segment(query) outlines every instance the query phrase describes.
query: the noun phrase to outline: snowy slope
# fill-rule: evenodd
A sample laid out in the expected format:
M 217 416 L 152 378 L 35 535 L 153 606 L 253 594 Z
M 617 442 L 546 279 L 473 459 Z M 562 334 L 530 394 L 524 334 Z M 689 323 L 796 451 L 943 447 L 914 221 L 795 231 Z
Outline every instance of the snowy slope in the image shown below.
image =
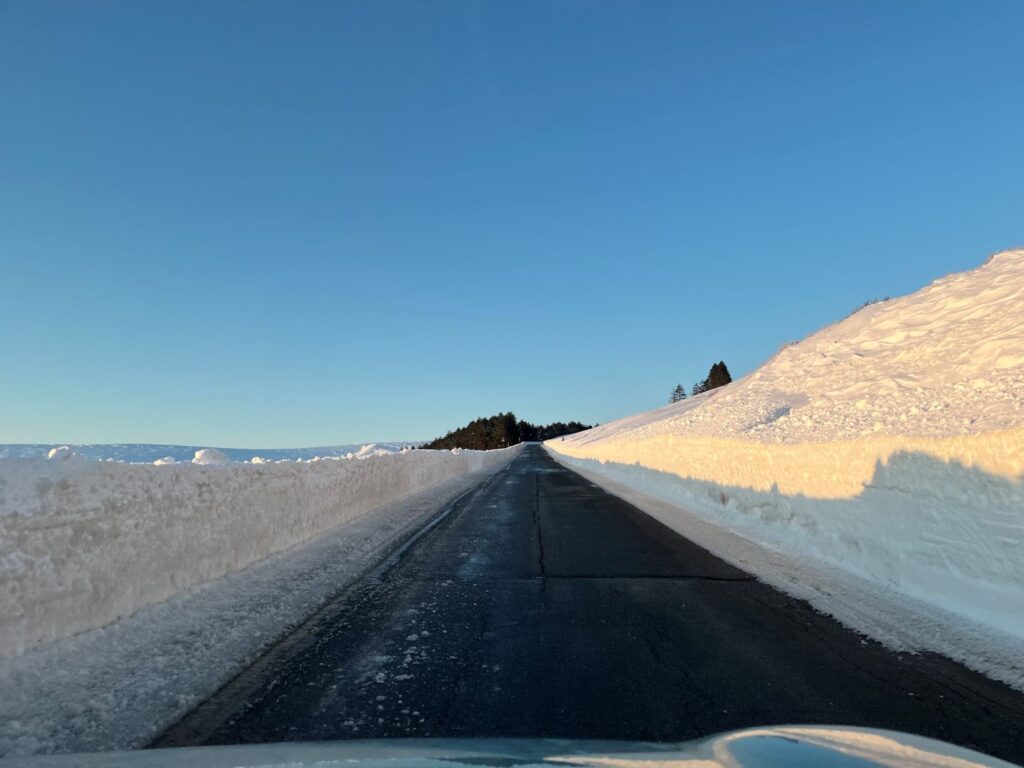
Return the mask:
M 745 378 L 721 390 L 583 432 L 574 441 L 584 444 L 611 436 L 640 438 L 660 434 L 713 436 L 782 443 L 846 440 L 877 434 L 922 437 L 966 435 L 1024 425 L 1024 250 L 999 253 L 978 269 L 945 277 L 911 295 L 871 305 L 800 342 L 786 346 L 770 361 Z
M 1024 681 L 1024 411 L 1024 249 L 997 254 L 978 269 L 942 278 L 916 293 L 865 308 L 798 343 L 786 346 L 769 362 L 742 380 L 695 398 L 547 443 L 547 447 L 568 464 L 646 498 L 665 521 L 685 532 L 696 515 L 796 561 L 819 564 L 821 573 L 842 574 L 874 584 L 874 594 L 894 595 L 957 624 L 958 637 L 1001 637 L 1019 650 L 1017 665 L 981 657 L 979 648 L 961 647 L 959 656 L 1008 680 Z M 957 655 L 948 638 L 918 638 L 919 643 Z M 822 589 L 818 607 L 838 612 Z M 849 621 L 869 630 L 864 611 Z M 679 513 L 665 513 L 665 502 Z M 770 570 L 757 574 L 772 581 Z

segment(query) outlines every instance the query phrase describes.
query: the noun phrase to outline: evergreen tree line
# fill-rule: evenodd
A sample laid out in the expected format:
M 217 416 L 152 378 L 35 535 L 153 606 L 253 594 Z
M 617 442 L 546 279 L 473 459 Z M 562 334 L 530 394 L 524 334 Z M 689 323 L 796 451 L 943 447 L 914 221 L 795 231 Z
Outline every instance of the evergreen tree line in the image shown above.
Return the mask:
M 726 365 L 722 360 L 711 366 L 708 377 L 695 383 L 691 391 L 691 395 L 697 395 L 725 385 L 733 381 Z M 677 384 L 670 394 L 670 403 L 675 403 L 687 398 L 686 390 L 681 384 Z
M 575 421 L 566 423 L 557 422 L 547 425 L 535 425 L 523 420 L 517 420 L 513 412 L 508 412 L 489 417 L 475 419 L 465 426 L 449 432 L 444 436 L 422 446 L 427 449 L 444 449 L 461 448 L 477 450 L 489 450 L 507 447 L 526 441 L 542 441 L 585 430 L 592 427 Z

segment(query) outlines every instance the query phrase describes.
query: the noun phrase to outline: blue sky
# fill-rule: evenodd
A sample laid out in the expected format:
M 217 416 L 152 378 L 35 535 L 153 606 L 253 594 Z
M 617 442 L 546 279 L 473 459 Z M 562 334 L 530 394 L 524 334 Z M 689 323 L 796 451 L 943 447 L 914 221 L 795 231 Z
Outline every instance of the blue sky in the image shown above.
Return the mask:
M 429 438 L 471 418 L 510 408 L 529 420 L 603 421 L 663 404 L 677 381 L 689 386 L 720 358 L 738 375 L 750 371 L 782 345 L 841 317 L 868 298 L 909 292 L 945 273 L 979 265 L 990 252 L 1024 244 L 1024 124 L 1023 3 L 866 0 L 854 2 L 479 2 L 0 2 L 0 442 L 156 442 L 268 447 Z

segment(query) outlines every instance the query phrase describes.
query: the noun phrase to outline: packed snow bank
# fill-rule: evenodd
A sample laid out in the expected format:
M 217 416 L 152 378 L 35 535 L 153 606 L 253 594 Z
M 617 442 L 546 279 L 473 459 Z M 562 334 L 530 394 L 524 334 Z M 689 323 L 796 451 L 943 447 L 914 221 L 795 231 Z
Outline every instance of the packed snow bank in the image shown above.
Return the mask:
M 397 545 L 465 497 L 486 492 L 488 482 L 500 482 L 500 464 L 456 477 L 339 526 L 309 542 L 267 558 L 247 568 L 149 606 L 111 625 L 50 643 L 0 663 L 0 757 L 31 753 L 103 751 L 143 746 L 226 683 L 281 638 L 327 603 L 376 564 Z
M 793 558 L 809 558 L 999 633 L 1024 639 L 1024 250 L 998 254 L 976 270 L 943 278 L 915 294 L 868 307 L 782 351 L 761 368 L 738 382 L 698 397 L 545 444 L 568 463 L 693 512 Z
M 57 450 L 52 459 L 0 459 L 0 617 L 0 656 L 12 657 L 34 646 L 102 626 L 192 587 L 234 572 L 279 551 L 292 547 L 373 510 L 465 474 L 506 464 L 516 449 L 487 452 L 416 451 L 375 457 L 368 461 L 340 460 L 224 465 L 220 457 L 203 452 L 203 463 L 141 465 L 88 461 L 67 450 Z

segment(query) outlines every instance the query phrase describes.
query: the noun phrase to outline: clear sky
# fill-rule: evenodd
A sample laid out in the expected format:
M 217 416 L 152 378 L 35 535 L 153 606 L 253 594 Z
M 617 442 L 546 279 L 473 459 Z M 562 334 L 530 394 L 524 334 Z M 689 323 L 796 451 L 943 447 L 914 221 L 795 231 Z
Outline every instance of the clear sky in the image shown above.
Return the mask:
M 663 404 L 677 381 L 689 386 L 722 358 L 736 375 L 751 371 L 781 346 L 841 317 L 866 299 L 912 291 L 941 275 L 979 265 L 991 252 L 1024 244 L 1024 2 L 991 0 L 736 1 L 358 2 L 60 2 L 7 0 L 0 13 L 0 442 L 155 442 L 268 447 L 429 438 L 471 418 L 510 408 L 526 419 L 604 421 Z

